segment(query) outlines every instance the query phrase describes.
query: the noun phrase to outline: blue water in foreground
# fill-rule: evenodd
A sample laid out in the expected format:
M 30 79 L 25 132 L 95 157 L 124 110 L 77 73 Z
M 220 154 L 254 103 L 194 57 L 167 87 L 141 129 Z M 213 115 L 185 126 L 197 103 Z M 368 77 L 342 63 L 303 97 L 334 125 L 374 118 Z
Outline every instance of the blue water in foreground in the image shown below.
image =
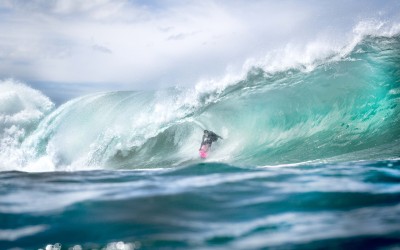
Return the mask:
M 23 84 L 8 80 L 0 83 L 0 249 L 60 249 L 127 249 L 400 249 L 400 39 L 399 35 L 364 37 L 351 46 L 308 64 L 300 64 L 274 71 L 255 65 L 239 80 L 226 84 L 200 84 L 191 89 L 174 88 L 156 91 L 140 92 L 134 91 L 98 93 L 78 98 L 57 107 L 43 94 Z M 225 138 L 213 144 L 208 160 L 202 161 L 197 153 L 203 129 L 213 130 Z
M 0 216 L 1 220 L 0 243 L 3 249 L 15 247 L 26 249 L 44 248 L 48 244 L 60 243 L 64 250 L 78 245 L 85 249 L 261 249 L 397 249 L 400 245 L 400 161 L 381 161 L 377 162 L 361 162 L 294 166 L 290 167 L 242 168 L 224 164 L 207 163 L 172 169 L 152 170 L 106 171 L 33 173 L 6 172 L 0 173 Z

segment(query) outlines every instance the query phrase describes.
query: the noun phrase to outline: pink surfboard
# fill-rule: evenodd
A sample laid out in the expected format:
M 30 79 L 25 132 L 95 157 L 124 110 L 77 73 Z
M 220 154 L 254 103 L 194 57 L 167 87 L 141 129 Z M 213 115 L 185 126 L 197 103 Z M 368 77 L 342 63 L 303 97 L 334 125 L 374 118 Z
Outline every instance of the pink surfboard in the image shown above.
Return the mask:
M 203 145 L 199 151 L 200 156 L 202 159 L 206 159 L 208 156 L 208 149 L 209 149 L 207 145 Z

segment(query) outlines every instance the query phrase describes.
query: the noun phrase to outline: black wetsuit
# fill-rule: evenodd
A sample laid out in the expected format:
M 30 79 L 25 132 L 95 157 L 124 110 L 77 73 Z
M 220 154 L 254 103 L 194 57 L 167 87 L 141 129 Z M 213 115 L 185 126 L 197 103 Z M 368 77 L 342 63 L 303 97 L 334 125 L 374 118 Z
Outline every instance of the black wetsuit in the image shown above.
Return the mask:
M 200 148 L 200 150 L 203 145 L 208 145 L 206 146 L 211 147 L 212 142 L 214 142 L 218 140 L 219 139 L 223 139 L 222 137 L 218 135 L 211 131 L 205 130 L 203 135 L 202 142 Z

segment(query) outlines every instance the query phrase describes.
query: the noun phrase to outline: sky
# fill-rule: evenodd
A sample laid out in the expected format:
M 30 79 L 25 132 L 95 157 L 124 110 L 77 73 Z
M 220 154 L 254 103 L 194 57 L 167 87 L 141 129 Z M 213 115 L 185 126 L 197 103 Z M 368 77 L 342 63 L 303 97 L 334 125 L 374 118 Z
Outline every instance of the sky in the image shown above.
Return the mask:
M 147 90 L 178 86 L 189 87 L 207 79 L 217 79 L 231 73 L 240 71 L 249 59 L 261 59 L 270 52 L 289 45 L 301 47 L 316 41 L 323 40 L 343 43 L 358 23 L 367 20 L 386 22 L 400 22 L 400 1 L 396 0 L 284 0 L 280 1 L 242 0 L 204 0 L 200 1 L 176 0 L 93 0 L 89 1 L 75 0 L 0 0 L 0 80 L 11 78 L 25 83 L 43 92 L 58 104 L 76 96 L 99 91 L 126 90 Z

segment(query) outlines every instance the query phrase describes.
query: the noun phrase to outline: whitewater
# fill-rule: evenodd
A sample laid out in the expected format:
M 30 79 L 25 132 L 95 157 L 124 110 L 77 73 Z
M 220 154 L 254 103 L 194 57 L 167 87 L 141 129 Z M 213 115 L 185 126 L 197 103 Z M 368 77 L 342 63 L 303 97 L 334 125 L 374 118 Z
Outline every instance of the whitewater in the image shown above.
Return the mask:
M 294 59 L 290 47 L 271 53 L 262 60 L 249 60 L 241 72 L 216 80 L 203 81 L 190 88 L 173 87 L 154 91 L 124 91 L 96 93 L 76 98 L 56 107 L 48 97 L 24 83 L 11 79 L 0 81 L 0 220 L 0 247 L 9 248 L 36 249 L 57 243 L 69 247 L 117 249 L 249 249 L 272 248 L 281 249 L 346 248 L 395 249 L 400 243 L 400 26 L 381 24 L 372 28 L 361 23 L 349 43 L 341 47 L 313 46 Z M 213 144 L 209 159 L 199 159 L 198 150 L 204 128 L 213 130 L 224 138 Z

